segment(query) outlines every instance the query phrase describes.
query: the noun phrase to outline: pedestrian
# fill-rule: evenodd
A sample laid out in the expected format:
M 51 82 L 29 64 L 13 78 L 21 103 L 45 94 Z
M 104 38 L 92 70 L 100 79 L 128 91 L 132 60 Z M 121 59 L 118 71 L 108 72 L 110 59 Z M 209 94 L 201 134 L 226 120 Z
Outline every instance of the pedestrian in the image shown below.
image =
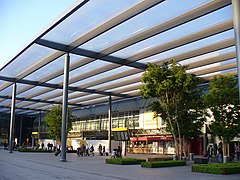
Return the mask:
M 42 141 L 41 148 L 44 149 L 44 143 Z
M 218 145 L 217 149 L 218 151 L 218 162 L 223 162 L 223 154 L 222 145 L 221 141 Z
M 207 159 L 209 163 L 210 157 L 214 156 L 213 155 L 213 149 L 212 145 L 209 145 L 207 148 Z
M 240 149 L 239 145 L 236 144 L 235 147 L 235 151 L 237 160 L 239 160 L 240 156 Z
M 7 142 L 5 140 L 4 145 L 4 150 L 7 150 Z
M 87 143 L 86 145 L 86 151 L 85 156 L 89 156 L 89 147 Z
M 102 156 L 102 145 L 100 143 L 98 148 L 99 154 L 99 156 Z

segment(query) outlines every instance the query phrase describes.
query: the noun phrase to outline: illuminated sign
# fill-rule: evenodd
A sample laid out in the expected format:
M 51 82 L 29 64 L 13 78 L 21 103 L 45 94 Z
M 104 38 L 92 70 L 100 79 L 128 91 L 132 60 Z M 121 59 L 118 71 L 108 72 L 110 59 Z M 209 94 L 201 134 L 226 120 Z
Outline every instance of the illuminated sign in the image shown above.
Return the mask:
M 114 140 L 119 141 L 128 141 L 130 140 L 129 136 L 129 132 L 127 128 L 114 128 L 112 129 Z

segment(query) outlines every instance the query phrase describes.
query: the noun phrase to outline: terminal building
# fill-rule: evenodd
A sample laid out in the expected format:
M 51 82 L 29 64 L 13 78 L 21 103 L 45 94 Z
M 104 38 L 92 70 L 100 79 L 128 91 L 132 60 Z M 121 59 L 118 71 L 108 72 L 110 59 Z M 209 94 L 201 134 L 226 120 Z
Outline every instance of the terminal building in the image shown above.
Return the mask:
M 51 110 L 53 105 L 61 105 L 63 110 L 62 141 L 63 154 L 61 152 L 61 160 L 66 162 L 66 146 L 71 145 L 76 147 L 82 139 L 92 144 L 104 143 L 111 150 L 111 131 L 115 128 L 127 128 L 130 138 L 124 145 L 129 153 L 150 153 L 173 154 L 173 147 L 171 135 L 166 131 L 165 122 L 148 110 L 148 100 L 142 99 L 139 88 L 143 85 L 140 79 L 150 63 L 160 66 L 165 62 L 173 59 L 183 65 L 188 65 L 187 72 L 202 78 L 208 83 L 214 76 L 219 74 L 223 75 L 230 74 L 235 76 L 240 83 L 239 65 L 240 61 L 240 0 L 185 0 L 180 2 L 176 0 L 123 0 L 119 1 L 107 0 L 79 0 L 37 36 L 5 65 L 0 70 L 0 107 L 1 119 L 9 118 L 7 124 L 9 128 L 8 135 L 10 147 L 16 138 L 22 141 L 31 141 L 32 146 L 38 142 L 40 138 L 50 142 L 43 119 L 45 112 Z M 29 118 L 33 128 L 32 133 L 20 138 L 14 127 L 19 118 Z M 200 137 L 190 142 L 190 149 L 196 154 L 202 154 L 203 149 L 206 149 L 207 143 Z M 67 136 L 67 117 L 68 109 L 70 109 L 75 118 L 71 132 Z M 2 137 L 6 139 L 6 131 L 1 129 Z M 28 129 L 27 125 L 23 127 Z

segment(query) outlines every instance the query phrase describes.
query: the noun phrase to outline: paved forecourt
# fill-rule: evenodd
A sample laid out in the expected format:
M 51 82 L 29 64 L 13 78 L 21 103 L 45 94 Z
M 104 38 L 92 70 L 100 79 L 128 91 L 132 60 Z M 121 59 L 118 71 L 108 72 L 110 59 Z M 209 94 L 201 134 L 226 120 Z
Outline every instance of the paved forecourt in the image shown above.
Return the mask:
M 230 175 L 218 175 L 199 173 L 195 173 L 191 172 L 191 162 L 186 166 L 179 167 L 161 168 L 155 168 L 151 169 L 147 168 L 141 168 L 140 165 L 115 165 L 105 164 L 105 159 L 110 157 L 101 157 L 97 156 L 91 157 L 78 157 L 75 153 L 67 154 L 67 162 L 60 162 L 60 156 L 55 156 L 54 153 L 22 153 L 14 151 L 13 153 L 0 149 L 0 179 L 7 180 L 17 179 L 20 180 L 30 180 L 34 179 L 39 180 L 43 179 L 46 180 L 64 179 L 72 180 L 81 179 L 86 180 L 94 179 L 101 180 L 119 180 L 117 179 L 126 180 L 158 180 L 156 179 L 165 180 L 186 180 L 190 179 L 199 180 L 226 180 L 224 179 L 233 180 L 240 180 L 240 174 Z M 136 157 L 148 157 L 145 155 L 139 155 Z

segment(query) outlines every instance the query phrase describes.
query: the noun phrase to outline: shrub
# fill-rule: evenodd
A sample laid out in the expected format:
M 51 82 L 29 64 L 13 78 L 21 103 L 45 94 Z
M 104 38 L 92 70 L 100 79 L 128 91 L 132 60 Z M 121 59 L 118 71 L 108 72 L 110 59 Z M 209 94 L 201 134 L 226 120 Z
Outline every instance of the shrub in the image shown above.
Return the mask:
M 115 158 L 113 159 L 106 159 L 106 163 L 109 164 L 113 164 L 124 165 L 128 165 L 141 164 L 142 162 L 146 162 L 145 161 L 144 159 L 130 158 Z
M 159 161 L 147 162 L 143 162 L 141 163 L 141 167 L 150 168 L 154 168 L 165 167 L 180 166 L 186 165 L 186 161 L 180 161 L 170 160 L 168 161 Z
M 53 151 L 43 149 L 39 149 L 25 148 L 18 148 L 17 150 L 20 152 L 51 152 Z
M 235 174 L 240 173 L 240 163 L 220 163 L 218 164 L 214 164 L 202 165 L 198 165 L 192 166 L 192 172 L 211 173 L 214 174 L 220 174 L 224 175 L 231 174 Z

